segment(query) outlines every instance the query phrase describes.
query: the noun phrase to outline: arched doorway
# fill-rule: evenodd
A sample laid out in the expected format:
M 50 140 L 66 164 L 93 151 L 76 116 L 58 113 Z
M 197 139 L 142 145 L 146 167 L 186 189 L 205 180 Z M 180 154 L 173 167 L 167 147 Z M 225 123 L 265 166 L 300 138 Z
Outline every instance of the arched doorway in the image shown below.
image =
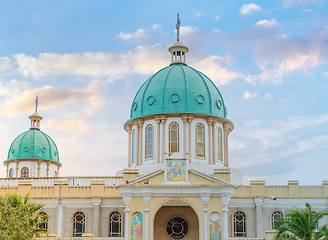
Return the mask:
M 181 201 L 170 201 L 163 205 L 157 212 L 154 218 L 154 240 L 173 240 L 177 239 L 186 240 L 199 240 L 199 221 L 198 217 L 193 208 L 186 203 Z

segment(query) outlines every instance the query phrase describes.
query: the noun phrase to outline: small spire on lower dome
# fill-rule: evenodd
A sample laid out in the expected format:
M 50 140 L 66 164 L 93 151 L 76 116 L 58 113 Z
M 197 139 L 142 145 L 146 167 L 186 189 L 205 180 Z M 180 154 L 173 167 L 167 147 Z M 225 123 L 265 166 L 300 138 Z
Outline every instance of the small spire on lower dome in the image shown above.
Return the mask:
M 35 101 L 35 113 L 30 116 L 29 118 L 31 121 L 31 125 L 30 129 L 39 129 L 40 131 L 40 123 L 43 118 L 39 115 L 37 111 L 38 103 L 38 96 L 37 94 Z

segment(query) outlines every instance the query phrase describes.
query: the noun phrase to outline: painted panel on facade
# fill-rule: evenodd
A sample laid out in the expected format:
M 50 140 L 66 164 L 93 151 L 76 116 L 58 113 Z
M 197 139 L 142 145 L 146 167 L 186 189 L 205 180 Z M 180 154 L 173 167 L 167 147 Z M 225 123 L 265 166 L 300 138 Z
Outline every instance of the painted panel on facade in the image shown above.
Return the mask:
M 166 182 L 185 182 L 187 181 L 186 176 L 187 172 L 186 161 L 185 159 L 183 160 L 166 160 Z
M 132 215 L 131 224 L 131 240 L 142 240 L 142 234 L 143 218 L 141 213 L 139 212 L 137 212 Z
M 212 213 L 210 216 L 210 240 L 221 240 L 221 217 L 219 213 Z

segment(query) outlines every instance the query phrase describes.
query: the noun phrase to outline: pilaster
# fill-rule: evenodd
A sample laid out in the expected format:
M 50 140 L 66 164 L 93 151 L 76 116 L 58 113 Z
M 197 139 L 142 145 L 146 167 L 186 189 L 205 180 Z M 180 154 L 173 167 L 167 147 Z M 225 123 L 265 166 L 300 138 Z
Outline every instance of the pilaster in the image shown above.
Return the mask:
M 95 237 L 101 237 L 99 236 L 100 218 L 100 214 L 101 216 L 100 210 L 101 198 L 92 198 L 93 212 L 93 220 L 92 225 L 93 233 Z
M 255 209 L 256 215 L 256 237 L 258 238 L 262 238 L 264 237 L 263 226 L 262 221 L 263 223 L 262 208 L 262 207 L 264 200 L 263 198 L 254 198 Z

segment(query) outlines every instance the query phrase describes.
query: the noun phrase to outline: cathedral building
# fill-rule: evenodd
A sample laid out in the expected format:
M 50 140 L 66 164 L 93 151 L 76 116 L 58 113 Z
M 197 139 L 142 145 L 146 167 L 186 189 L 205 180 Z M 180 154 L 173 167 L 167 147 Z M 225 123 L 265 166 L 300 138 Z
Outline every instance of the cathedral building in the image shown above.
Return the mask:
M 62 166 L 57 148 L 53 139 L 41 130 L 41 117 L 37 111 L 30 116 L 31 126 L 29 130 L 19 135 L 10 146 L 7 159 L 4 163 L 7 169 L 6 178 L 0 179 L 0 195 L 16 193 L 23 196 L 30 192 L 30 200 L 46 204 L 39 214 L 46 214 L 52 217 L 41 225 L 49 231 L 52 239 L 93 239 L 156 240 L 182 239 L 191 240 L 264 239 L 272 239 L 274 232 L 274 224 L 287 210 L 304 208 L 306 201 L 310 203 L 315 211 L 327 210 L 328 188 L 328 181 L 323 181 L 322 186 L 300 186 L 297 180 L 289 181 L 287 186 L 267 186 L 264 181 L 251 181 L 249 185 L 242 185 L 242 173 L 229 166 L 228 141 L 230 132 L 234 130 L 234 124 L 227 117 L 227 109 L 222 96 L 215 84 L 203 73 L 187 65 L 187 54 L 189 49 L 179 39 L 179 21 L 177 41 L 168 49 L 171 54 L 171 64 L 152 75 L 140 88 L 136 94 L 131 105 L 130 119 L 123 125 L 128 137 L 128 152 L 127 167 L 114 176 L 92 177 L 63 177 L 58 174 Z M 328 220 L 323 219 L 318 228 Z M 64 165 L 66 159 L 61 159 Z

